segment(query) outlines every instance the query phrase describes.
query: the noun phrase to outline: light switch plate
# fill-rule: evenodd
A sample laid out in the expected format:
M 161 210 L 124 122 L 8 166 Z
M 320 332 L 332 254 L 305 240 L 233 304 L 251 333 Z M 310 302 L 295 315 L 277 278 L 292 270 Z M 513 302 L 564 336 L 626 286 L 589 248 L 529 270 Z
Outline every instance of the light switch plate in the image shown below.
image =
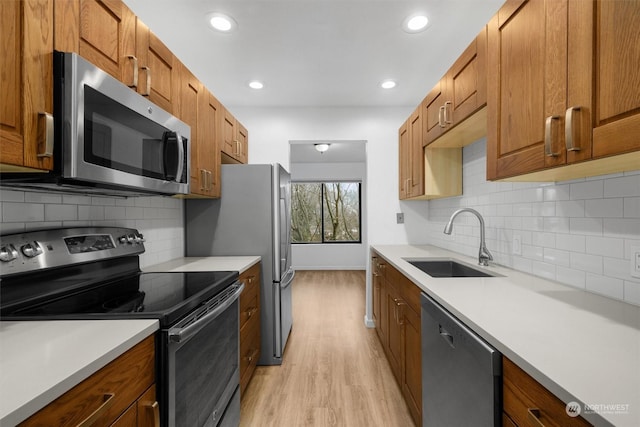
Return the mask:
M 640 246 L 631 246 L 631 261 L 630 259 L 631 265 L 630 264 L 631 271 L 631 276 L 633 277 L 640 278 Z
M 403 224 L 404 222 L 404 214 L 402 213 L 397 213 L 396 216 L 397 224 Z

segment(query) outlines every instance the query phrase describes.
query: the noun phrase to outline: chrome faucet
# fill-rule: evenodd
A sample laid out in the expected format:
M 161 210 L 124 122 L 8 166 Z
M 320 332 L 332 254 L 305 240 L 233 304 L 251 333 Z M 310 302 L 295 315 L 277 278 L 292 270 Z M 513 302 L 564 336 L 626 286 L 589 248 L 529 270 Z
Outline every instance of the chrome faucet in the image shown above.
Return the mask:
M 487 248 L 485 242 L 485 224 L 483 218 L 479 212 L 471 208 L 463 208 L 455 211 L 451 216 L 446 226 L 445 225 L 444 233 L 450 235 L 452 231 L 453 227 L 453 221 L 457 215 L 463 212 L 469 212 L 475 215 L 479 219 L 480 225 L 480 244 L 478 262 L 479 265 L 488 266 L 488 261 L 493 260 L 493 257 Z

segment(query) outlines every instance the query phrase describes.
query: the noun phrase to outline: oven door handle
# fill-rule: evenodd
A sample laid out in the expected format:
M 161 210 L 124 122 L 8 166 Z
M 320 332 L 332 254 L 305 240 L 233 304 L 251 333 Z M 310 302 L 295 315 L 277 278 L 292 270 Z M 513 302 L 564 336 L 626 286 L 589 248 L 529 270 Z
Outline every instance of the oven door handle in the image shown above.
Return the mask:
M 221 314 L 232 304 L 238 299 L 245 286 L 242 282 L 234 292 L 225 299 L 213 310 L 193 323 L 186 327 L 171 328 L 168 332 L 168 337 L 170 342 L 179 343 L 186 341 L 198 332 Z

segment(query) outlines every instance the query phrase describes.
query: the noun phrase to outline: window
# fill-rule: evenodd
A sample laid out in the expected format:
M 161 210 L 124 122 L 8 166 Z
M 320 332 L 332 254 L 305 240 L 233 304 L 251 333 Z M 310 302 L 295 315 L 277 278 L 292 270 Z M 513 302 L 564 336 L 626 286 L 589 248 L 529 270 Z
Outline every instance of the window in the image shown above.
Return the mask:
M 323 183 L 309 182 L 292 183 L 291 189 L 292 205 L 291 219 L 292 243 L 361 243 L 361 221 L 360 192 L 361 184 L 357 182 L 327 182 Z

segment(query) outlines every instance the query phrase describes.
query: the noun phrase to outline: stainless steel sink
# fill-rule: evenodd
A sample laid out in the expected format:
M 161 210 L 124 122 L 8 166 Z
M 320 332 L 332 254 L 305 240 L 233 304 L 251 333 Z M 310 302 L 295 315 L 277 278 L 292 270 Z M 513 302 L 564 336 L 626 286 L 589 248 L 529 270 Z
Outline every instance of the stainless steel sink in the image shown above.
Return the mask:
M 406 261 L 432 277 L 442 278 L 449 277 L 492 277 L 497 276 L 497 274 L 475 268 L 469 265 L 450 259 L 424 259 L 420 260 L 412 259 L 406 259 Z

